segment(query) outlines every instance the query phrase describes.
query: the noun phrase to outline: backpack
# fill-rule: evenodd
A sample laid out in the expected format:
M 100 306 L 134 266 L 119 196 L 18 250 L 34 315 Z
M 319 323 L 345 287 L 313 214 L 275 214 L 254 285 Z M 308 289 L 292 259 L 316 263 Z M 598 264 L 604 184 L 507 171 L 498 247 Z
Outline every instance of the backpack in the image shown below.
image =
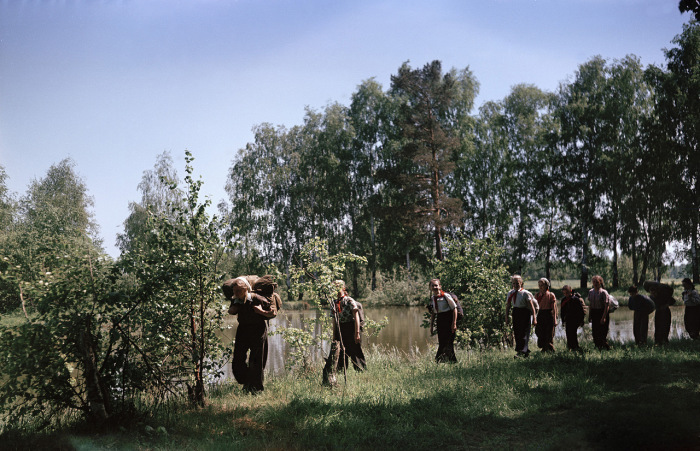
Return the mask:
M 282 301 L 280 295 L 274 291 L 277 289 L 277 284 L 274 280 L 273 276 L 269 275 L 265 275 L 256 279 L 252 286 L 252 291 L 266 298 L 272 304 L 273 302 L 278 312 L 282 307 Z

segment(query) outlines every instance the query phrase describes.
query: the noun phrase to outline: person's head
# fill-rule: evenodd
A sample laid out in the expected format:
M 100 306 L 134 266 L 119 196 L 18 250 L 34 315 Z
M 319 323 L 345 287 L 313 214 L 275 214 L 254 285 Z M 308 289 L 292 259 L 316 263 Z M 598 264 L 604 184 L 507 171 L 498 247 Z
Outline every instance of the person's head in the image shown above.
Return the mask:
M 522 288 L 524 283 L 522 278 L 521 276 L 516 274 L 511 277 L 511 284 L 513 289 L 518 290 Z
M 442 290 L 440 279 L 435 278 L 437 279 L 431 279 L 429 283 L 429 286 L 434 295 L 439 295 L 441 290 Z
M 545 292 L 549 290 L 550 288 L 550 283 L 548 279 L 546 278 L 540 278 L 538 282 L 538 286 L 541 292 Z
M 692 279 L 686 278 L 685 277 L 682 281 L 682 284 L 685 290 L 694 290 L 694 285 L 691 280 Z
M 336 285 L 337 293 L 338 297 L 342 297 L 348 295 L 345 283 L 343 280 L 338 279 L 334 281 L 335 287 Z
M 249 291 L 251 291 L 250 284 L 243 278 L 240 277 L 233 280 L 231 287 L 233 291 L 233 297 L 240 300 L 245 300 Z
M 597 275 L 592 278 L 592 283 L 594 288 L 596 289 L 600 289 L 604 288 L 604 283 L 603 278 L 599 275 Z
M 564 285 L 562 288 L 562 292 L 564 296 L 564 297 L 568 297 L 572 296 L 573 292 L 572 287 L 569 285 Z
M 632 296 L 634 296 L 638 294 L 638 289 L 637 287 L 633 285 L 634 286 L 630 286 L 627 291 Z

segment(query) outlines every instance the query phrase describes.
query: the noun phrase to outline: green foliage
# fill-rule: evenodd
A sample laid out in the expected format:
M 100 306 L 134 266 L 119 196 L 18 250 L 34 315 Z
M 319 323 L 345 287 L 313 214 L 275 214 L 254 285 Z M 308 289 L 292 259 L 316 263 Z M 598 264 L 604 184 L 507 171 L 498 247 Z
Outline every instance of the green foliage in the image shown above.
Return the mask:
M 435 274 L 441 281 L 444 290 L 454 292 L 464 308 L 465 317 L 458 325 L 457 341 L 460 345 L 474 347 L 501 346 L 508 330 L 505 326 L 505 300 L 509 284 L 509 274 L 503 263 L 503 250 L 489 239 L 485 240 L 462 238 L 446 242 L 445 250 L 446 260 L 436 262 Z
M 138 240 L 134 249 L 123 256 L 122 264 L 127 272 L 133 274 L 137 282 L 132 296 L 135 300 L 130 308 L 128 328 L 129 340 L 140 357 L 134 362 L 134 372 L 143 378 L 139 382 L 158 389 L 160 396 L 164 397 L 169 393 L 181 393 L 186 386 L 191 400 L 200 405 L 205 403 L 205 382 L 219 377 L 222 371 L 219 363 L 230 353 L 216 333 L 223 325 L 224 307 L 220 290 L 222 276 L 218 266 L 229 245 L 223 238 L 224 224 L 215 217 L 210 218 L 206 211 L 210 200 L 200 203 L 199 194 L 202 182 L 192 178 L 191 154 L 186 151 L 187 188 L 179 202 L 170 202 L 165 212 L 151 212 L 148 221 L 149 234 L 143 246 Z M 176 190 L 178 185 L 170 180 L 171 189 Z
M 292 266 L 291 273 L 293 283 L 291 289 L 294 294 L 298 295 L 302 293 L 307 297 L 310 304 L 317 308 L 327 305 L 335 299 L 338 289 L 334 282 L 342 277 L 346 270 L 346 264 L 355 262 L 367 264 L 366 258 L 348 253 L 329 255 L 327 240 L 316 238 L 303 245 L 298 266 Z M 289 360 L 286 364 L 288 368 L 300 367 L 304 371 L 309 370 L 312 359 L 316 352 L 321 350 L 324 338 L 329 337 L 332 331 L 332 327 L 329 316 L 319 311 L 315 319 L 306 319 L 302 328 L 286 327 L 278 327 L 273 334 L 280 334 L 292 349 Z M 381 330 L 381 323 L 373 323 L 373 330 Z M 315 333 L 319 327 L 322 333 Z
M 66 411 L 82 412 L 85 417 L 101 421 L 110 410 L 119 376 L 111 370 L 115 354 L 111 352 L 119 339 L 109 331 L 114 316 L 118 316 L 119 306 L 112 294 L 112 263 L 109 258 L 99 253 L 90 242 L 67 239 L 60 242 L 54 241 L 52 271 L 38 272 L 28 280 L 24 278 L 29 274 L 18 265 L 10 267 L 3 277 L 22 287 L 23 295 L 33 300 L 38 312 L 30 316 L 21 324 L 0 327 L 0 410 L 4 415 L 5 425 L 29 423 L 30 428 L 44 428 Z
M 336 297 L 337 287 L 334 282 L 343 277 L 348 263 L 356 262 L 366 264 L 367 258 L 349 253 L 341 253 L 330 255 L 327 241 L 315 237 L 303 246 L 297 265 L 291 267 L 291 275 L 293 283 L 292 292 L 298 296 L 301 292 L 306 296 L 310 296 L 308 302 L 314 306 L 325 305 Z
M 416 271 L 410 272 L 402 267 L 392 272 L 382 272 L 378 273 L 376 279 L 377 289 L 368 293 L 367 297 L 363 299 L 363 305 L 404 305 L 411 306 L 426 304 L 426 298 L 429 294 L 428 285 L 428 280 L 424 275 L 420 274 Z

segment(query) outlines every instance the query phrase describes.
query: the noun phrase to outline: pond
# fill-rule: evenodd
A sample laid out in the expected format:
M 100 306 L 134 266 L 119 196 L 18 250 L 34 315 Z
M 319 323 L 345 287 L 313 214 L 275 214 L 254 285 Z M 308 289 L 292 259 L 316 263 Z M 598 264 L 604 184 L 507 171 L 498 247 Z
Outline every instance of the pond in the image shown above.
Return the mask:
M 375 344 L 410 354 L 416 351 L 423 352 L 437 344 L 437 336 L 431 336 L 426 328 L 420 327 L 426 309 L 422 307 L 380 307 L 364 309 L 366 317 L 376 321 L 382 320 L 385 316 L 389 318 L 389 324 L 375 337 L 363 337 L 363 348 L 368 349 Z M 634 312 L 623 306 L 611 314 L 609 340 L 617 342 L 633 341 L 632 322 Z M 284 370 L 285 359 L 289 352 L 288 347 L 280 335 L 274 335 L 269 338 L 269 354 L 267 366 L 267 373 L 278 373 Z M 284 310 L 270 322 L 271 329 L 281 326 L 301 327 L 303 318 L 315 318 L 318 312 L 314 310 Z M 687 337 L 683 323 L 684 306 L 671 306 L 672 320 L 670 339 Z M 229 316 L 226 321 L 233 327 L 224 332 L 224 340 L 228 342 L 234 340 L 237 322 L 234 317 Z M 579 332 L 580 339 L 592 341 L 590 324 L 586 324 Z M 556 329 L 556 337 L 565 340 L 565 330 L 559 325 Z M 650 317 L 649 338 L 654 338 L 653 313 Z M 536 349 L 536 336 L 533 329 L 530 345 Z M 230 363 L 225 368 L 225 377 L 232 377 Z

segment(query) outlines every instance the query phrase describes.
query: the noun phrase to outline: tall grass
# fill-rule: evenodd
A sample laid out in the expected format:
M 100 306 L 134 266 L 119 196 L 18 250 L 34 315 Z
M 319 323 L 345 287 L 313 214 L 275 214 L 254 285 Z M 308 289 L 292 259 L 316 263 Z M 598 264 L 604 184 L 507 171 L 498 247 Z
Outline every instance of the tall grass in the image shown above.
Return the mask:
M 612 351 L 597 352 L 586 342 L 583 354 L 564 352 L 562 342 L 557 343 L 559 351 L 552 355 L 533 354 L 529 359 L 513 359 L 513 351 L 458 351 L 459 364 L 434 364 L 432 353 L 405 353 L 378 348 L 368 350 L 368 370 L 360 374 L 349 370 L 347 381 L 335 389 L 321 388 L 320 370 L 307 374 L 291 374 L 267 379 L 265 392 L 255 397 L 245 393 L 235 384 L 223 384 L 212 389 L 209 406 L 194 410 L 179 403 L 107 431 L 98 434 L 75 430 L 54 434 L 52 443 L 68 443 L 75 447 L 130 449 L 433 449 L 507 449 L 511 448 L 564 449 L 697 449 L 700 445 L 700 386 L 696 379 L 700 371 L 700 342 L 676 341 L 665 347 L 638 348 L 628 344 L 616 344 Z

